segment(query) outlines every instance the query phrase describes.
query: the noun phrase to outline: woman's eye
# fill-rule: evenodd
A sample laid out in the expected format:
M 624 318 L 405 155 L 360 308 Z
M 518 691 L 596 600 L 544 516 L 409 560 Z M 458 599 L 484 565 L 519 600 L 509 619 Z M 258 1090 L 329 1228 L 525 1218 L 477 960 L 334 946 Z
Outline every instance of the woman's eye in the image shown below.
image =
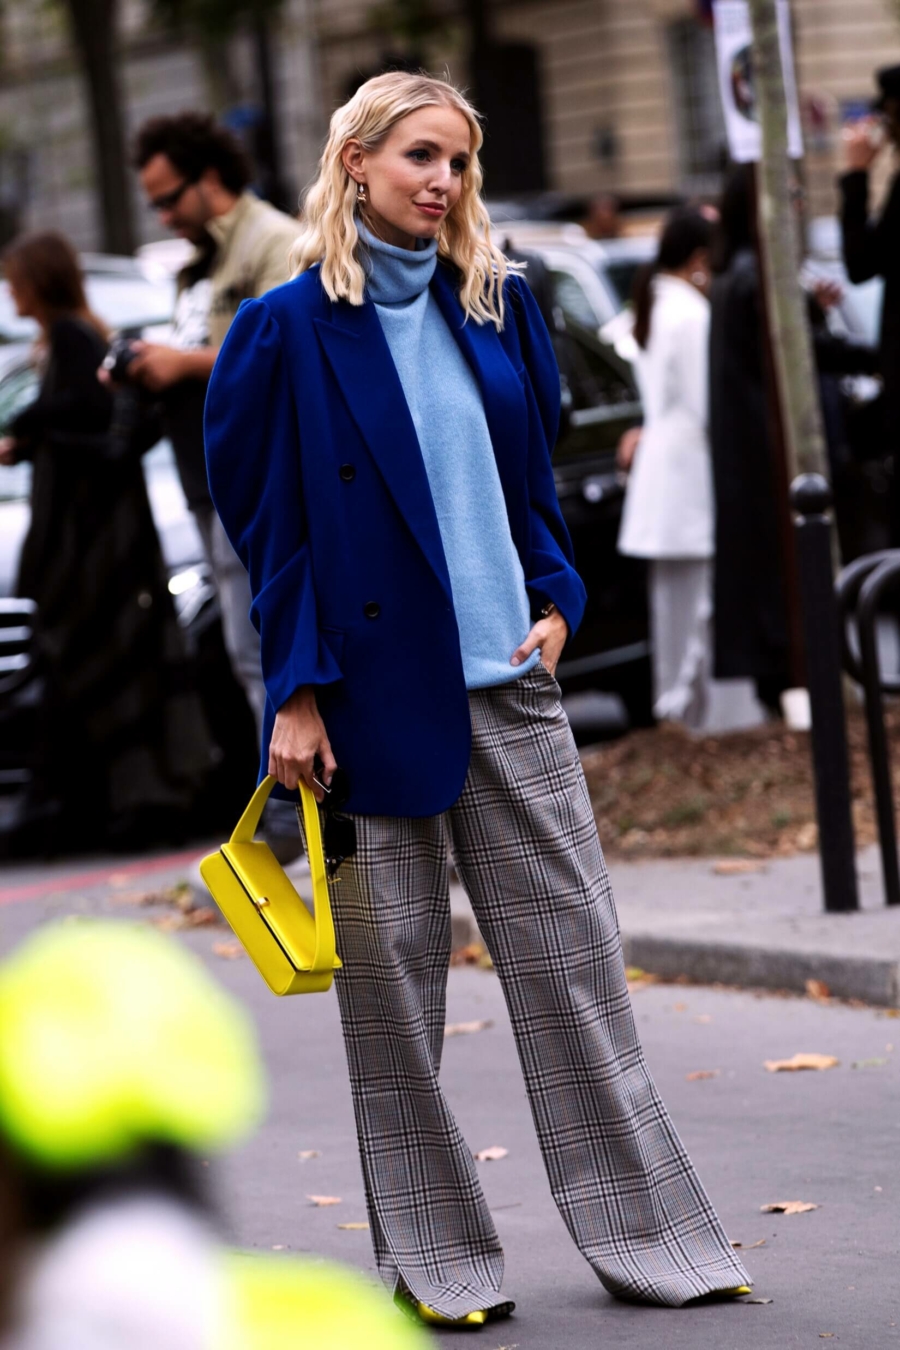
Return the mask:
M 455 159 L 451 161 L 451 167 L 454 172 L 460 174 L 464 172 L 467 167 L 467 162 L 460 159 Z
M 409 157 L 420 163 L 423 163 L 427 161 L 429 157 L 428 151 L 424 149 L 417 149 L 410 152 Z

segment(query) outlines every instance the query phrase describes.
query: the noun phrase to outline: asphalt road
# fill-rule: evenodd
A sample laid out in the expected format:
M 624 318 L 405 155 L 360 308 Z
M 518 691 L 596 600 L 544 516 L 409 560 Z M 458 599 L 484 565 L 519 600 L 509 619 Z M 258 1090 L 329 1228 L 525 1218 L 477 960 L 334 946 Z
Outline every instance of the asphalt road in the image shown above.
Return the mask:
M 482 1350 L 584 1350 L 607 1346 L 624 1350 L 762 1350 L 834 1344 L 850 1350 L 880 1350 L 900 1342 L 898 1251 L 900 1244 L 900 1022 L 883 1011 L 697 987 L 653 985 L 635 991 L 634 1006 L 647 1057 L 671 1113 L 733 1241 L 742 1242 L 757 1297 L 772 1301 L 669 1310 L 622 1305 L 607 1295 L 573 1245 L 549 1197 L 498 982 L 493 973 L 464 967 L 449 973 L 448 1023 L 490 1020 L 488 1029 L 447 1039 L 443 1072 L 448 1095 L 473 1150 L 499 1144 L 510 1152 L 503 1160 L 479 1164 L 506 1253 L 505 1291 L 518 1302 L 515 1317 L 477 1332 Z M 229 1236 L 241 1245 L 324 1254 L 374 1272 L 367 1231 L 338 1227 L 366 1217 L 334 994 L 281 1000 L 271 997 L 247 959 L 225 960 L 212 952 L 229 935 L 219 927 L 178 934 L 252 1010 L 272 1083 L 271 1110 L 259 1134 L 236 1155 L 212 1164 Z M 13 902 L 0 905 L 0 952 L 45 918 L 75 912 L 149 917 L 163 912 L 130 907 L 121 875 L 74 886 L 62 876 L 28 869 L 11 878 Z M 762 1062 L 800 1051 L 836 1055 L 840 1066 L 823 1072 L 768 1073 Z M 761 1205 L 782 1200 L 812 1201 L 819 1209 L 792 1216 L 762 1214 Z M 137 885 L 155 884 L 184 866 L 143 875 Z M 341 1204 L 316 1208 L 309 1195 L 339 1197 Z M 437 1335 L 438 1345 L 460 1345 L 458 1332 Z M 715 1071 L 715 1077 L 687 1080 L 696 1071 Z

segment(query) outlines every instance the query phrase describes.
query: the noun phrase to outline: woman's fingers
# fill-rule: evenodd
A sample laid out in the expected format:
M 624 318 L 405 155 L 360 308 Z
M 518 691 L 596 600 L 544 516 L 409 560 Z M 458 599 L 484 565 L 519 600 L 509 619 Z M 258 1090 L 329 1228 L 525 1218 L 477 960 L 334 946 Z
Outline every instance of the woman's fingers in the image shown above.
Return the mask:
M 511 665 L 517 666 L 523 663 L 541 643 L 541 623 L 533 626 L 526 638 L 513 654 L 511 658 Z
M 337 767 L 337 763 L 332 751 L 329 741 L 323 727 L 322 739 L 318 750 L 318 754 L 322 764 L 322 772 L 321 781 L 330 786 L 332 778 Z

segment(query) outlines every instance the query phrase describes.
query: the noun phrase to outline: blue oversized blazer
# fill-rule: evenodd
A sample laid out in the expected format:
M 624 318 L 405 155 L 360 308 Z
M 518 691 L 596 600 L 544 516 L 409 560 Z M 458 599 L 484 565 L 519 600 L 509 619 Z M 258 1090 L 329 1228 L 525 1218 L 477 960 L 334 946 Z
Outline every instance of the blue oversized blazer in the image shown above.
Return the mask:
M 349 774 L 351 812 L 408 817 L 434 816 L 452 805 L 462 791 L 470 756 L 470 716 L 451 590 L 438 523 L 417 436 L 375 306 L 329 301 L 315 269 L 240 307 L 216 362 L 206 402 L 205 433 L 211 495 L 230 539 L 249 573 L 267 695 L 260 773 L 265 773 L 275 710 L 301 685 L 312 684 L 337 761 Z M 430 287 L 480 386 L 511 527 L 535 613 L 553 600 L 574 632 L 582 616 L 586 592 L 573 566 L 571 544 L 559 510 L 550 459 L 558 425 L 559 375 L 547 330 L 527 286 L 518 276 L 508 279 L 505 330 L 464 320 L 452 268 L 439 262 Z

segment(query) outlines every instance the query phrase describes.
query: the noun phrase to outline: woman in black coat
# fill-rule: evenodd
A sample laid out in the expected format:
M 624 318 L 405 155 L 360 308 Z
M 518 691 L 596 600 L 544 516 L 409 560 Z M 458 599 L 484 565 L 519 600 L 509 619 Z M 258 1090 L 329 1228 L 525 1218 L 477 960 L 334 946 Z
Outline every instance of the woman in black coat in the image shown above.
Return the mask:
M 756 204 L 751 164 L 736 167 L 723 194 L 719 231 L 712 250 L 714 277 L 711 294 L 710 362 L 710 438 L 713 460 L 716 518 L 714 593 L 715 632 L 714 673 L 720 678 L 754 678 L 761 702 L 778 712 L 780 695 L 791 683 L 786 585 L 786 548 L 793 546 L 780 525 L 779 498 L 786 501 L 788 486 L 785 469 L 776 453 L 770 375 L 765 366 L 762 295 L 755 238 Z M 840 537 L 848 553 L 854 533 L 859 534 L 859 494 L 847 453 L 835 378 L 843 374 L 872 372 L 876 357 L 872 350 L 830 335 L 820 305 L 833 301 L 826 286 L 810 301 L 815 356 L 825 407 L 825 426 Z
M 187 687 L 181 641 L 136 446 L 111 432 L 115 397 L 95 377 L 107 348 L 105 328 L 88 308 L 77 257 L 64 237 L 51 233 L 25 236 L 11 244 L 3 256 L 4 270 L 19 314 L 36 319 L 40 329 L 41 386 L 38 398 L 15 419 L 0 446 L 0 462 L 33 461 L 32 516 L 20 563 L 18 593 L 37 601 L 33 651 L 44 688 L 25 822 L 26 843 L 53 850 L 81 842 L 135 844 L 158 837 L 190 805 L 209 758 L 200 704 Z

